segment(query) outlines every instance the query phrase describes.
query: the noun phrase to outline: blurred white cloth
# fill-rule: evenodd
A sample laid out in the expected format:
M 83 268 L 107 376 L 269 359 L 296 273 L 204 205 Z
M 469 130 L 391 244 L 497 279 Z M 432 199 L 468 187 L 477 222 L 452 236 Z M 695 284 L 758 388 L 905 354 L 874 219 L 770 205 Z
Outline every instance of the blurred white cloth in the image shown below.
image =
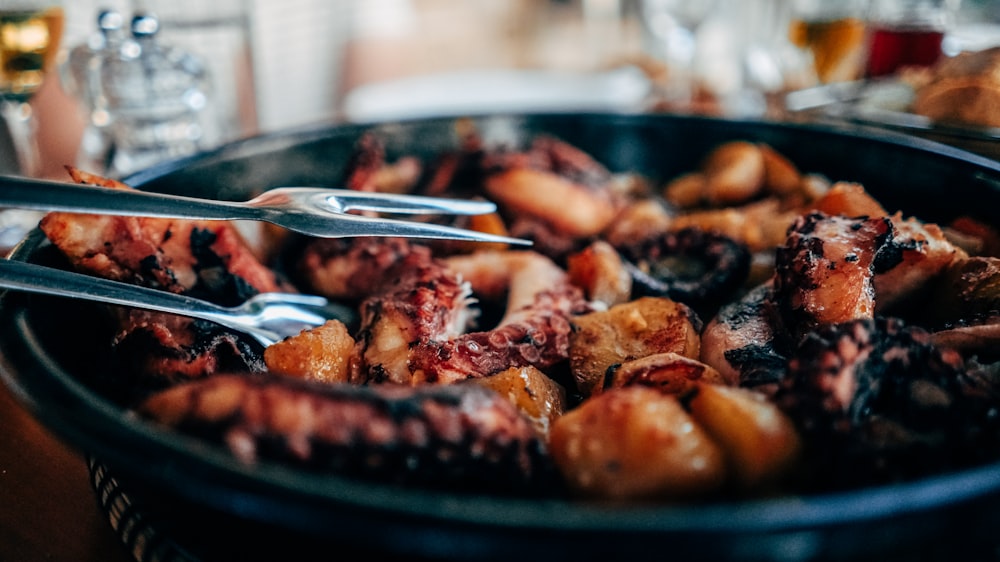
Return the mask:
M 259 127 L 262 131 L 271 131 L 305 124 L 332 120 L 336 115 L 343 61 L 344 46 L 350 34 L 354 2 L 345 0 L 253 0 L 254 40 L 254 51 Z
M 404 118 L 462 114 L 540 111 L 609 111 L 628 112 L 641 111 L 651 90 L 651 83 L 642 70 L 630 66 L 598 73 L 534 70 L 471 70 L 420 76 L 364 85 L 356 88 L 347 95 L 344 102 L 344 115 L 347 120 L 357 122 Z

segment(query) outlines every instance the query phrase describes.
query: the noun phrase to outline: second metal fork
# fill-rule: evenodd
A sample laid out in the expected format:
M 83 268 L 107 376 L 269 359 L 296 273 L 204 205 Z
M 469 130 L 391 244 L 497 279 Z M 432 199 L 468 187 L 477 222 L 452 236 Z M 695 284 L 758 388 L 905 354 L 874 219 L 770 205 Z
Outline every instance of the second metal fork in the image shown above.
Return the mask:
M 269 222 L 307 235 L 328 238 L 367 236 L 384 236 L 506 243 L 520 245 L 531 245 L 531 241 L 435 224 L 351 214 L 348 211 L 369 211 L 386 213 L 471 215 L 486 214 L 497 210 L 493 202 L 305 187 L 285 187 L 270 189 L 252 200 L 240 202 L 203 199 L 133 190 L 101 188 L 64 182 L 40 180 L 0 175 L 0 206 L 47 211 L 107 215 L 182 218 L 201 220 L 245 220 Z

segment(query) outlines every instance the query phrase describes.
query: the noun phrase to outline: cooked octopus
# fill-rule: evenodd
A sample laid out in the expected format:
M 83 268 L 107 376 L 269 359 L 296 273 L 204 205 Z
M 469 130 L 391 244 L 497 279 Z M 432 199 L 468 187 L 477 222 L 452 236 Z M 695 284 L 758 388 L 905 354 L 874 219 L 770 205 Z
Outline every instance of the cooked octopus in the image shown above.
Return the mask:
M 872 318 L 875 312 L 874 264 L 879 250 L 892 236 L 892 225 L 888 218 L 849 218 L 814 212 L 798 218 L 789 231 L 788 241 L 776 251 L 776 267 L 775 290 L 787 327 L 797 338 L 817 327 L 862 318 Z
M 625 257 L 633 278 L 633 295 L 638 296 L 665 296 L 684 303 L 702 313 L 712 314 L 716 308 L 736 294 L 746 280 L 750 269 L 750 252 L 745 246 L 724 235 L 695 228 L 685 228 L 680 230 L 663 232 L 656 236 L 619 246 L 619 250 Z
M 485 252 L 392 269 L 387 274 L 387 289 L 362 302 L 362 324 L 358 339 L 358 362 L 352 378 L 355 382 L 392 382 L 404 384 L 446 383 L 493 374 L 511 367 L 531 366 L 546 369 L 568 358 L 570 316 L 588 310 L 580 289 L 569 284 L 567 274 L 547 258 L 530 250 L 529 251 Z M 472 293 L 488 299 L 507 294 L 506 313 L 493 329 L 464 332 L 474 312 L 469 308 Z
M 391 164 L 378 137 L 364 134 L 347 166 L 344 184 L 354 189 L 489 198 L 498 203 L 498 213 L 462 226 L 533 239 L 532 251 L 384 238 L 321 241 L 297 237 L 284 246 L 283 266 L 297 286 L 357 307 L 362 324 L 355 329 L 337 326 L 335 351 L 316 330 L 291 339 L 264 363 L 257 345 L 211 324 L 135 311 L 126 316 L 112 354 L 120 373 L 154 373 L 141 392 L 127 392 L 124 401 L 144 416 L 223 445 L 241 462 L 284 462 L 307 469 L 413 485 L 541 495 L 595 469 L 609 478 L 608 491 L 633 481 L 653 457 L 665 460 L 655 473 L 670 481 L 693 461 L 663 440 L 654 446 L 628 428 L 657 427 L 665 437 L 684 433 L 688 417 L 709 428 L 705 444 L 724 446 L 712 492 L 764 482 L 810 491 L 894 481 L 998 458 L 1000 438 L 994 412 L 1000 397 L 1000 370 L 989 351 L 1000 330 L 980 327 L 976 319 L 996 317 L 995 292 L 979 295 L 971 249 L 987 246 L 965 230 L 960 240 L 931 224 L 888 212 L 859 186 L 803 174 L 765 146 L 733 145 L 751 160 L 720 158 L 713 165 L 739 160 L 735 173 L 753 182 L 727 185 L 722 168 L 672 182 L 661 200 L 640 183 L 630 187 L 583 150 L 543 135 L 523 151 L 489 147 L 472 131 L 464 130 L 462 147 L 431 162 L 404 157 Z M 295 290 L 252 254 L 235 231 L 223 223 L 51 215 L 41 227 L 76 269 L 232 305 L 261 290 Z M 600 437 L 586 447 L 636 445 L 628 468 L 600 450 L 575 451 L 572 439 L 554 472 L 549 431 L 566 418 Z M 952 298 L 972 299 L 976 317 L 930 314 Z M 665 399 L 677 416 L 651 419 L 645 405 Z M 638 386 L 647 397 L 622 410 L 615 396 Z M 622 424 L 596 428 L 594 400 Z M 948 329 L 933 335 L 912 323 L 927 318 Z M 121 188 L 120 184 L 74 171 L 77 180 Z M 911 304 L 922 298 L 938 302 L 922 317 Z M 657 341 L 672 334 L 671 346 L 647 345 L 638 333 Z M 970 294 L 946 296 L 964 278 Z M 572 466 L 577 458 L 595 459 L 600 466 Z M 311 371 L 316 367 L 337 366 L 335 376 Z M 679 484 L 669 496 L 690 499 Z M 805 463 L 797 466 L 799 436 Z
M 223 444 L 244 463 L 274 460 L 315 471 L 326 471 L 364 479 L 440 488 L 525 494 L 551 493 L 554 480 L 543 446 L 530 422 L 505 399 L 479 385 L 433 385 L 416 388 L 391 385 L 366 386 L 323 384 L 273 376 L 221 375 L 181 385 L 152 396 L 139 405 L 136 412 L 180 431 Z
M 241 236 L 230 223 L 208 221 L 50 213 L 43 218 L 40 228 L 76 269 L 89 274 L 201 298 L 225 306 L 235 305 L 258 292 L 292 290 L 269 268 L 260 263 Z M 115 371 L 132 372 L 128 381 L 117 381 L 116 388 L 130 387 L 123 395 L 140 393 L 188 379 L 206 376 L 219 371 L 258 370 L 263 365 L 258 344 L 211 323 L 171 315 L 131 309 L 113 308 L 119 328 L 113 339 Z M 71 175 L 77 182 L 95 185 L 95 189 L 130 189 L 122 183 L 70 169 Z
M 750 291 L 740 300 L 724 305 L 705 327 L 701 339 L 701 361 L 715 368 L 725 379 L 745 387 L 758 389 L 767 393 L 773 392 L 784 377 L 787 367 L 787 351 L 788 343 L 781 335 L 779 313 L 772 280 L 764 283 Z
M 952 349 L 935 347 L 929 332 L 895 318 L 876 317 L 822 326 L 807 335 L 789 361 L 789 372 L 774 399 L 793 418 L 803 433 L 811 487 L 836 488 L 890 482 L 967 466 L 993 457 L 999 435 L 994 401 L 985 400 L 968 378 L 962 356 Z

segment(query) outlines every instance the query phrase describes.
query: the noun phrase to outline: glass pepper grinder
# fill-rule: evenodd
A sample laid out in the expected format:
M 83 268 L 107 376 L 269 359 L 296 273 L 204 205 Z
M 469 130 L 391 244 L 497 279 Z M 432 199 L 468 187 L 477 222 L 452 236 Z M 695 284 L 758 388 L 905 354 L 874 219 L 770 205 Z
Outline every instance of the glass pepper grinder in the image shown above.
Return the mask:
M 131 19 L 131 35 L 104 62 L 101 69 L 101 90 L 106 97 L 114 148 L 109 174 L 119 177 L 168 159 L 189 155 L 205 148 L 205 118 L 211 98 L 209 76 L 203 61 L 189 52 L 163 44 L 158 40 L 159 22 L 153 13 L 138 13 Z
M 67 90 L 76 97 L 83 107 L 87 121 L 77 158 L 77 166 L 88 171 L 101 174 L 108 172 L 113 146 L 110 126 L 111 115 L 108 109 L 108 101 L 102 89 L 101 70 L 105 60 L 117 50 L 126 38 L 124 15 L 115 10 L 106 9 L 99 11 L 97 18 L 97 31 L 83 43 L 70 50 L 63 75 Z

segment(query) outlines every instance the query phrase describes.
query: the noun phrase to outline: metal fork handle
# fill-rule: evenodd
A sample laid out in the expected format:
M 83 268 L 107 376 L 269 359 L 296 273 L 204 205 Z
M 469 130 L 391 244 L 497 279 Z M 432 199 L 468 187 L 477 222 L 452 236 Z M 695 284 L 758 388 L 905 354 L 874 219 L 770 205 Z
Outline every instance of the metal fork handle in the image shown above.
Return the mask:
M 0 206 L 47 211 L 56 211 L 105 215 L 138 216 L 168 218 L 181 217 L 200 220 L 263 220 L 263 210 L 245 206 L 241 203 L 200 199 L 173 195 L 121 189 L 103 189 L 76 184 L 9 176 L 2 176 L 3 187 L 0 191 Z
M 0 288 L 32 293 L 87 300 L 181 315 L 211 321 L 244 333 L 248 333 L 247 326 L 231 320 L 228 309 L 199 299 L 149 288 L 9 259 L 0 259 Z

